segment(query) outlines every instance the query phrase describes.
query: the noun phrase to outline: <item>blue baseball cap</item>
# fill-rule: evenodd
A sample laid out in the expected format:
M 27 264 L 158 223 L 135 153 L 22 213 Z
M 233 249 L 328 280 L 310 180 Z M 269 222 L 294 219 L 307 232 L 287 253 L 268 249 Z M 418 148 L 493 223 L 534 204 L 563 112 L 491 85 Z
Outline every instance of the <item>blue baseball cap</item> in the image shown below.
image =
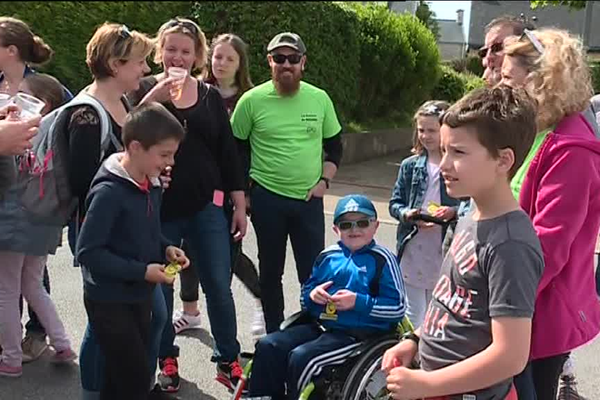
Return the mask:
M 355 212 L 363 214 L 369 217 L 377 218 L 377 213 L 375 208 L 373 204 L 366 196 L 358 194 L 350 194 L 340 199 L 337 204 L 334 214 L 334 224 L 337 223 L 338 219 L 342 216 L 347 213 Z

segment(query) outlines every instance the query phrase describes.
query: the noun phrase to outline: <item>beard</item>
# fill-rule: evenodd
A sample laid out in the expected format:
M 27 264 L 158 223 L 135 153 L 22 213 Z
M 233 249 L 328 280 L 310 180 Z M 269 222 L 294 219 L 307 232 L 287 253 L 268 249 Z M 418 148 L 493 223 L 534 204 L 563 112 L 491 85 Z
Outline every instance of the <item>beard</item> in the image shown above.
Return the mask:
M 276 71 L 272 71 L 272 78 L 276 88 L 279 94 L 283 96 L 290 96 L 294 94 L 298 91 L 302 77 L 302 71 L 296 71 L 293 69 L 286 69 L 282 68 Z M 287 71 L 291 74 L 286 74 Z

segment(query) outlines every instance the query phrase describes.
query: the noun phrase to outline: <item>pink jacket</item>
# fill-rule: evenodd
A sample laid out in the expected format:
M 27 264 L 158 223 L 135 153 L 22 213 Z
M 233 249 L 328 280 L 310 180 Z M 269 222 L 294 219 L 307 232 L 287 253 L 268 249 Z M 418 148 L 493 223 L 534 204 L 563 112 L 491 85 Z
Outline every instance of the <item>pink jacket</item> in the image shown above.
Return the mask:
M 596 295 L 593 263 L 594 249 L 600 227 L 600 140 L 595 138 L 593 130 L 581 114 L 575 114 L 564 118 L 548 136 L 531 163 L 520 193 L 520 205 L 529 214 L 539 238 L 544 252 L 545 266 L 538 288 L 533 321 L 531 359 L 539 359 L 568 352 L 592 340 L 600 331 L 600 303 Z

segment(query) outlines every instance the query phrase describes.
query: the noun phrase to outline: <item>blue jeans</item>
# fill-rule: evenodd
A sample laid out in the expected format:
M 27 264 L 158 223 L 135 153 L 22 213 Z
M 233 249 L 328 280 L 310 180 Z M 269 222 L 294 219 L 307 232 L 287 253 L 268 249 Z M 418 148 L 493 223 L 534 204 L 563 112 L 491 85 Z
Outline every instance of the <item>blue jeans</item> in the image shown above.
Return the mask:
M 212 336 L 215 341 L 215 346 L 212 361 L 229 362 L 236 360 L 240 351 L 240 346 L 237 340 L 237 333 L 236 312 L 230 285 L 231 266 L 229 226 L 223 209 L 209 202 L 200 212 L 189 218 L 175 220 L 163 223 L 162 230 L 165 237 L 173 243 L 179 245 L 183 239 L 188 245 L 188 249 L 205 295 Z M 178 356 L 178 348 L 174 345 L 175 333 L 172 323 L 167 323 L 163 332 L 159 355 L 160 359 Z M 169 320 L 171 320 L 173 312 L 174 291 L 172 285 L 162 285 L 166 303 Z
M 597 292 L 599 297 L 600 295 L 600 254 L 596 254 L 596 294 Z
M 536 391 L 534 383 L 533 374 L 533 368 L 531 362 L 529 362 L 524 370 L 518 375 L 513 378 L 514 384 L 517 391 L 518 396 L 519 400 L 537 400 Z
M 284 300 L 282 282 L 285 263 L 288 235 L 291 241 L 297 272 L 298 280 L 301 286 L 309 278 L 315 260 L 324 247 L 325 235 L 323 205 L 323 199 L 314 197 L 309 201 L 300 200 L 284 197 L 270 191 L 256 184 L 251 191 L 252 222 L 257 237 L 261 299 L 266 326 L 267 333 L 276 332 L 284 318 Z
M 88 322 L 82 343 L 79 356 L 80 368 L 81 382 L 84 394 L 84 399 L 98 396 L 104 381 L 104 376 L 105 360 L 90 324 Z M 150 336 L 148 353 L 150 365 L 151 377 L 154 378 L 157 362 L 162 331 L 167 323 L 167 311 L 164 297 L 161 288 L 157 285 L 154 289 L 152 296 L 152 315 Z

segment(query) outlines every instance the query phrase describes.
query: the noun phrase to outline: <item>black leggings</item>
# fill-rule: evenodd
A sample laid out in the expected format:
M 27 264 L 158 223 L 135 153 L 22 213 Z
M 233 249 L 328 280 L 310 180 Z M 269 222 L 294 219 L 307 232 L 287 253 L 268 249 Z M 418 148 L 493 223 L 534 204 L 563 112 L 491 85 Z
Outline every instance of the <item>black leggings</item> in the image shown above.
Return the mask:
M 568 358 L 570 353 L 567 353 L 559 355 L 532 361 L 532 368 L 533 380 L 536 392 L 537 400 L 555 400 L 557 396 L 559 378 L 565 363 Z

